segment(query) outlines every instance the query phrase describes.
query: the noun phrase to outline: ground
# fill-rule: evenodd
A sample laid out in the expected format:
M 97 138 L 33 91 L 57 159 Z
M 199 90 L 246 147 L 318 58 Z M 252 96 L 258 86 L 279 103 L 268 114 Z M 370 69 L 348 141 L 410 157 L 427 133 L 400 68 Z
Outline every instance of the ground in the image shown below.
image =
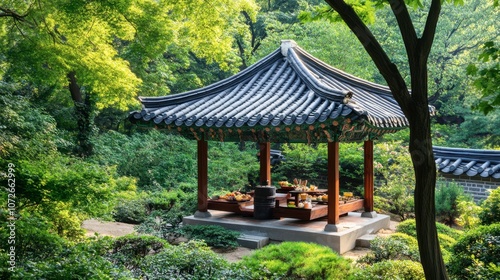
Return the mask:
M 136 225 L 117 222 L 107 222 L 91 219 L 83 222 L 82 227 L 87 231 L 86 236 L 93 236 L 96 234 L 107 236 L 117 237 L 133 233 L 135 232 L 134 227 Z M 235 262 L 240 260 L 245 256 L 251 254 L 253 250 L 243 247 L 238 247 L 233 250 L 220 250 L 214 249 L 214 251 L 230 262 Z M 367 248 L 356 248 L 343 254 L 344 257 L 355 260 L 360 257 L 366 255 L 370 250 Z M 377 236 L 386 236 L 394 232 L 398 222 L 392 221 L 389 229 L 383 229 L 377 232 Z

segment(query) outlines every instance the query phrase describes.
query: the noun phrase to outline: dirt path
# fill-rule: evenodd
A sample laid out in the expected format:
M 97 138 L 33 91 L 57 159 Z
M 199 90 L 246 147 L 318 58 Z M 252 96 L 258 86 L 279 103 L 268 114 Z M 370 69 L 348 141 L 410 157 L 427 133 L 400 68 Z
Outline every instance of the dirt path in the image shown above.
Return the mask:
M 97 220 L 91 219 L 92 220 L 87 220 L 83 222 L 82 227 L 87 231 L 85 236 L 94 236 L 96 232 L 100 235 L 108 236 L 117 237 L 133 233 L 135 232 L 134 227 L 135 225 L 117 222 L 105 222 Z

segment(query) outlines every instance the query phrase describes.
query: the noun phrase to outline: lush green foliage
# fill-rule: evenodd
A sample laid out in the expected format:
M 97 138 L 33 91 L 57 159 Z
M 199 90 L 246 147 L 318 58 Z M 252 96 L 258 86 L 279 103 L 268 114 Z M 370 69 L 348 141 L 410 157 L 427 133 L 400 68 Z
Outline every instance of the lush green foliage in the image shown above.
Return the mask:
M 375 190 L 375 195 L 381 197 L 375 200 L 378 204 L 374 207 L 383 209 L 399 216 L 402 221 L 412 217 L 414 213 L 414 198 L 413 196 L 415 184 L 411 160 L 408 152 L 405 147 L 397 143 L 390 144 L 384 143 L 377 145 L 377 153 L 381 160 L 386 166 L 380 165 L 379 170 L 382 174 L 382 185 Z
M 312 243 L 298 242 L 284 242 L 282 243 L 269 245 L 255 252 L 251 255 L 243 258 L 241 264 L 248 269 L 254 279 L 348 279 L 354 271 L 348 260 L 341 257 L 336 253 L 327 247 Z
M 481 224 L 487 225 L 500 222 L 500 186 L 494 190 L 493 189 L 487 199 L 483 202 L 481 206 L 482 210 L 479 214 L 479 217 L 481 221 Z
M 376 279 L 385 280 L 424 280 L 425 278 L 424 272 L 420 263 L 415 261 L 407 260 L 385 260 L 387 261 L 378 262 L 361 270 L 355 272 L 353 279 L 360 280 L 372 280 Z
M 113 219 L 118 222 L 121 222 L 133 224 L 139 224 L 145 221 L 148 215 L 148 211 L 147 211 L 145 198 L 139 197 L 141 198 L 129 199 L 125 199 L 119 200 L 116 206 L 113 211 Z
M 452 248 L 453 255 L 448 265 L 450 275 L 457 279 L 498 279 L 500 276 L 500 268 L 498 262 L 500 259 L 500 223 L 485 226 L 481 226 L 476 229 L 466 232 L 457 242 Z
M 440 223 L 436 223 L 437 230 L 438 234 L 438 238 L 441 249 L 442 256 L 446 263 L 450 259 L 451 255 L 451 248 L 462 235 L 462 232 L 458 230 L 452 228 Z M 403 233 L 416 238 L 416 224 L 414 219 L 410 219 L 402 222 L 398 225 L 396 231 L 399 233 Z
M 139 278 L 144 276 L 144 274 L 140 268 L 143 258 L 147 256 L 147 255 L 156 254 L 168 247 L 168 244 L 162 239 L 156 237 L 145 235 L 141 236 L 133 235 L 127 235 L 115 239 L 109 247 L 110 247 L 104 255 L 106 259 L 112 262 L 115 266 L 124 267 L 131 271 L 135 277 Z
M 47 218 L 40 215 L 35 212 L 34 214 L 22 213 L 15 222 L 15 248 L 16 260 L 21 263 L 26 262 L 30 260 L 35 261 L 45 259 L 62 252 L 68 241 L 54 232 L 50 222 Z M 0 229 L 0 239 L 6 241 L 1 244 L 2 252 L 8 252 L 11 245 L 7 241 L 10 234 L 10 228 L 3 225 Z M 3 221 L 7 221 L 7 213 L 2 211 L 0 216 Z
M 206 279 L 249 279 L 244 271 L 233 267 L 226 261 L 213 252 L 207 245 L 199 241 L 190 241 L 176 246 L 172 246 L 155 255 L 149 255 L 144 258 L 141 267 L 145 276 L 149 279 L 163 279 L 167 280 L 174 279 L 195 279 L 199 280 Z
M 412 236 L 416 238 L 416 223 L 414 219 L 409 219 L 398 224 L 396 231 L 399 232 Z M 462 235 L 462 231 L 455 229 L 451 228 L 440 223 L 436 223 L 438 234 L 442 234 L 447 235 L 452 238 L 454 239 L 458 239 Z
M 95 154 L 91 159 L 101 164 L 117 165 L 117 170 L 120 174 L 138 178 L 138 186 L 141 190 L 156 191 L 177 189 L 188 184 L 195 186 L 197 176 L 196 153 L 196 142 L 181 137 L 163 133 L 156 130 L 152 130 L 145 133 L 138 133 L 128 136 L 112 131 L 99 136 L 95 140 Z M 248 148 L 243 151 L 238 150 L 238 145 L 232 143 L 209 142 L 209 169 L 208 174 L 210 190 L 228 190 L 241 189 L 248 186 L 251 175 L 258 171 L 258 163 L 255 157 L 256 149 Z
M 207 245 L 218 248 L 233 249 L 238 246 L 237 239 L 240 237 L 241 233 L 237 231 L 229 230 L 217 225 L 186 225 L 181 228 L 183 235 L 190 239 L 199 240 L 203 240 Z
M 273 249 L 281 255 L 274 260 L 266 258 L 266 253 L 255 254 L 264 262 L 264 271 L 256 257 L 248 258 L 252 268 L 235 268 L 210 253 L 204 244 L 193 242 L 178 247 L 166 245 L 157 238 L 129 236 L 111 242 L 107 238 L 84 243 L 81 221 L 92 215 L 141 224 L 137 230 L 171 241 L 179 236 L 182 217 L 193 213 L 196 206 L 196 142 L 154 131 L 142 133 L 129 129 L 128 135 L 113 131 L 98 133 L 110 129 L 123 130 L 128 108 L 137 104 L 136 95 L 164 95 L 201 87 L 224 78 L 276 49 L 280 39 L 294 39 L 307 51 L 334 66 L 361 77 L 380 83 L 385 82 L 351 31 L 340 23 L 327 24 L 324 20 L 299 24 L 299 10 L 315 11 L 319 0 L 259 1 L 263 11 L 256 16 L 257 8 L 252 0 L 234 1 L 163 1 L 137 0 L 117 2 L 42 0 L 34 4 L 28 1 L 2 1 L 0 22 L 0 167 L 12 162 L 16 167 L 16 248 L 18 271 L 12 276 L 0 265 L 0 279 L 123 279 L 137 277 L 196 279 L 250 279 L 250 271 L 274 280 L 289 272 L 289 278 L 348 278 L 352 271 L 347 262 L 324 248 L 319 249 L 314 245 L 285 245 L 286 249 Z M 498 110 L 482 116 L 469 110 L 470 106 L 479 104 L 480 96 L 463 90 L 471 78 L 477 79 L 474 85 L 494 92 L 498 47 L 491 44 L 479 51 L 475 46 L 498 35 L 493 27 L 499 11 L 478 0 L 473 0 L 460 7 L 444 6 L 429 66 L 431 70 L 430 99 L 439 111 L 433 142 L 440 145 L 498 148 Z M 376 192 L 376 206 L 406 218 L 413 213 L 413 185 L 410 162 L 401 141 L 409 142 L 408 131 L 403 131 L 395 135 L 389 135 L 375 149 L 377 178 L 387 182 Z M 236 144 L 209 142 L 209 193 L 218 194 L 222 191 L 247 188 L 257 183 L 258 164 L 252 143 L 242 152 Z M 273 169 L 273 181 L 298 177 L 314 183 L 326 175 L 326 145 L 311 146 L 290 144 L 282 147 L 288 161 Z M 74 100 L 68 93 L 68 74 L 73 72 L 84 99 L 88 96 L 89 132 L 95 145 L 95 154 L 90 159 L 71 156 L 79 142 L 74 136 L 80 130 Z M 341 143 L 341 189 L 355 191 L 362 185 L 363 163 L 362 149 L 358 143 Z M 405 72 L 403 49 L 394 36 L 399 34 L 394 19 L 381 10 L 371 27 L 375 35 L 383 34 L 382 43 L 395 63 Z M 394 276 L 390 271 L 412 272 L 415 277 L 422 275 L 418 265 L 405 261 L 382 261 L 357 273 L 356 279 Z M 482 259 L 484 254 L 494 255 L 482 240 L 470 241 L 470 251 L 478 253 L 468 260 L 468 275 L 493 275 L 498 268 Z M 400 242 L 406 246 L 396 253 L 410 254 L 414 247 L 409 239 L 396 235 L 374 249 L 393 258 Z M 499 190 L 482 204 L 481 223 L 498 223 Z M 470 202 L 458 201 L 459 220 L 465 228 L 474 228 L 478 223 L 475 207 Z M 438 223 L 439 238 L 446 261 L 450 256 L 449 251 L 461 234 Z M 481 65 L 468 70 L 474 77 L 466 77 L 464 65 L 474 62 L 483 49 Z M 415 225 L 402 223 L 399 229 L 415 237 Z M 6 264 L 8 248 L 5 241 L 0 248 L 0 262 Z M 421 29 L 425 13 L 410 11 Z M 8 228 L 0 227 L 0 240 L 7 240 Z M 1 191 L 0 203 L 5 206 L 6 193 Z M 0 173 L 0 183 L 6 186 L 4 173 Z M 6 221 L 6 213 L 1 210 L 0 219 Z M 455 261 L 465 256 L 462 250 Z M 290 271 L 280 270 L 292 264 Z
M 40 231 L 34 233 L 34 227 L 30 227 L 30 236 L 22 236 L 22 238 L 28 237 L 33 239 L 25 242 L 33 244 L 30 248 L 32 255 L 25 259 L 17 259 L 15 272 L 7 272 L 5 266 L 0 267 L 0 275 L 9 275 L 4 279 L 102 279 L 130 279 L 131 275 L 128 270 L 120 269 L 104 258 L 103 255 L 109 249 L 110 239 L 90 240 L 75 244 L 66 242 L 55 235 L 50 236 L 42 224 L 38 224 Z M 40 241 L 42 246 L 37 247 Z
M 58 144 L 63 144 L 61 140 L 56 137 L 57 133 L 55 122 L 53 118 L 31 104 L 29 99 L 24 97 L 11 95 L 7 92 L 0 91 L 0 113 L 4 117 L 0 119 L 0 159 L 34 159 L 46 154 L 50 154 L 56 151 Z
M 420 258 L 418 248 L 418 244 L 416 238 L 403 233 L 395 233 L 387 237 L 377 237 L 370 242 L 370 253 L 358 260 L 359 263 L 370 265 L 389 260 L 409 260 L 419 262 Z
M 210 142 L 208 156 L 209 157 L 208 176 L 209 189 L 212 191 L 227 190 L 231 191 L 236 190 L 247 190 L 252 186 L 259 184 L 256 178 L 259 171 L 259 163 L 256 158 L 257 151 L 255 148 L 254 143 L 248 143 L 243 150 L 240 150 L 237 143 Z
M 14 165 L 16 205 L 16 212 L 23 217 L 29 217 L 28 212 L 34 212 L 34 216 L 43 216 L 50 227 L 50 231 L 72 240 L 77 240 L 83 236 L 83 232 L 80 228 L 80 224 L 83 218 L 90 216 L 107 216 L 115 204 L 117 198 L 135 192 L 135 179 L 119 176 L 114 167 L 102 166 L 77 158 L 65 155 L 58 150 L 61 145 L 65 146 L 66 141 L 61 137 L 52 117 L 30 104 L 28 99 L 9 95 L 0 95 L 0 101 L 7 118 L 2 118 L 2 127 L 8 128 L 7 132 L 2 131 L 0 138 L 0 144 L 3 148 L 0 163 L 3 167 L 9 163 Z M 7 179 L 3 173 L 0 178 L 3 185 L 7 185 Z M 8 199 L 5 191 L 0 198 L 2 203 Z
M 103 165 L 116 165 L 118 173 L 128 176 L 132 176 L 138 179 L 138 189 L 154 191 L 165 189 L 174 189 L 178 183 L 187 182 L 196 182 L 196 149 L 195 142 L 187 140 L 183 138 L 170 135 L 166 135 L 155 130 L 143 134 L 139 133 L 128 136 L 112 131 L 99 136 L 94 140 L 95 146 L 95 154 L 91 159 Z
M 436 217 L 447 225 L 451 226 L 455 224 L 457 219 L 460 215 L 458 204 L 462 201 L 472 201 L 472 198 L 470 196 L 466 196 L 464 192 L 463 187 L 457 183 L 453 182 L 442 181 L 438 181 L 436 185 L 435 203 L 436 207 Z
M 500 106 L 500 51 L 500 47 L 493 40 L 488 42 L 484 43 L 482 52 L 479 56 L 479 61 L 485 65 L 479 69 L 475 64 L 470 64 L 467 68 L 467 74 L 475 77 L 473 84 L 474 86 L 482 95 L 478 103 L 475 108 L 487 114 L 496 109 Z
M 480 224 L 480 221 L 479 214 L 482 210 L 482 208 L 472 201 L 468 201 L 462 200 L 463 201 L 459 201 L 457 206 L 459 211 L 460 215 L 456 221 L 459 226 L 461 226 L 466 229 L 470 229 L 474 228 Z
M 131 103 L 135 103 L 134 98 L 142 79 L 146 82 L 141 89 L 144 93 L 154 93 L 163 75 L 168 76 L 172 71 L 169 67 L 175 67 L 176 63 L 168 63 L 169 59 L 161 59 L 168 48 L 175 54 L 175 50 L 184 50 L 184 46 L 190 46 L 189 50 L 199 58 L 217 62 L 227 69 L 237 66 L 235 54 L 232 50 L 234 35 L 246 32 L 241 23 L 239 12 L 244 10 L 254 20 L 256 7 L 253 1 L 217 1 L 209 3 L 188 1 L 164 2 L 139 0 L 116 3 L 91 3 L 61 0 L 57 1 L 42 1 L 38 6 L 27 3 L 2 3 L 2 7 L 13 12 L 12 17 L 4 17 L 0 23 L 3 39 L 0 47 L 5 55 L 4 60 L 9 62 L 9 75 L 23 77 L 29 75 L 31 79 L 50 86 L 57 85 L 60 89 L 67 85 L 66 75 L 72 71 L 76 73 L 80 84 L 97 96 L 96 101 L 99 108 L 109 106 L 125 106 Z M 189 56 L 188 51 L 177 51 L 185 56 Z
M 291 183 L 294 178 L 307 179 L 313 184 L 319 185 L 319 176 L 326 174 L 326 158 L 327 154 L 325 145 L 319 145 L 315 147 L 302 144 L 284 144 L 282 147 L 282 152 L 286 159 L 287 160 L 272 169 L 273 182 L 284 180 L 288 180 Z
M 118 177 L 113 167 L 102 168 L 98 165 L 86 162 L 80 159 L 57 155 L 33 161 L 22 160 L 16 163 L 17 168 L 16 185 L 17 183 L 16 195 L 19 201 L 20 209 L 32 207 L 37 207 L 39 211 L 46 213 L 53 211 L 63 203 L 67 203 L 76 211 L 90 215 L 99 216 L 110 212 L 113 206 L 112 199 L 120 192 L 135 191 L 135 180 Z
M 286 160 L 278 166 L 273 168 L 272 175 L 274 181 L 287 180 L 291 182 L 294 178 L 302 179 L 306 179 L 312 184 L 316 184 L 325 189 L 327 170 L 327 145 L 323 144 L 314 145 L 296 144 L 285 144 L 281 147 Z M 340 175 L 341 189 L 348 191 L 353 191 L 360 195 L 358 188 L 362 186 L 363 182 L 363 151 L 360 143 L 342 143 L 340 146 L 339 157 L 343 159 L 340 163 Z
M 180 229 L 183 217 L 194 213 L 197 205 L 197 194 L 194 192 L 186 193 L 181 190 L 175 190 L 152 193 L 150 197 L 146 201 L 146 206 L 148 210 L 148 215 L 144 222 L 140 224 L 137 228 L 139 232 L 153 235 L 167 240 L 172 242 L 180 236 Z

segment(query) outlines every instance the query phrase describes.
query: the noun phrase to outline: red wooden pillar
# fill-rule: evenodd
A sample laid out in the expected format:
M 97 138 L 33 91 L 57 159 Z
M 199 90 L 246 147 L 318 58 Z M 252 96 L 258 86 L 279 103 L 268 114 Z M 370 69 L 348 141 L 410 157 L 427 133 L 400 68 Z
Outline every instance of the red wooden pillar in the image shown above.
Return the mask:
M 364 213 L 361 215 L 364 217 L 374 217 L 377 215 L 374 211 L 374 202 L 373 198 L 374 194 L 374 171 L 373 164 L 374 166 L 373 159 L 373 141 L 368 140 L 364 142 Z
M 339 182 L 339 142 L 335 141 L 336 142 L 328 142 L 328 172 L 327 176 L 328 188 L 328 215 L 327 224 L 325 227 L 325 231 L 337 232 L 339 227 L 335 226 L 339 223 Z
M 261 186 L 262 185 L 266 185 L 267 181 L 267 185 L 271 185 L 271 172 L 270 155 L 271 157 L 270 150 L 270 144 L 271 143 L 267 142 L 265 143 L 261 143 L 259 144 L 260 148 L 260 174 L 259 178 Z
M 208 211 L 208 142 L 204 140 L 197 140 L 197 151 L 198 173 L 198 204 L 196 213 L 193 215 L 196 217 L 210 217 L 211 215 Z

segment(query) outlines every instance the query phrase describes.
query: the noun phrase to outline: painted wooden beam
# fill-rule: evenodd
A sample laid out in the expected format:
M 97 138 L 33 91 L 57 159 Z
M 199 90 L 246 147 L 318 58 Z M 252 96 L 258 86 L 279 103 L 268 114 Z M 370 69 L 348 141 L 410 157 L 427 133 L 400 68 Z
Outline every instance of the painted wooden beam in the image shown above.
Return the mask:
M 325 231 L 339 231 L 335 225 L 339 224 L 339 217 L 340 213 L 339 208 L 339 148 L 339 142 L 335 141 L 336 142 L 328 142 L 328 172 L 327 176 L 328 188 L 328 213 L 327 226 L 325 227 Z
M 195 213 L 195 217 L 207 217 L 211 215 L 208 211 L 208 142 L 203 140 L 197 140 L 197 151 L 198 173 L 198 201 L 197 212 Z
M 369 140 L 364 142 L 364 210 L 363 217 L 373 217 L 376 215 L 374 211 L 374 173 L 373 150 L 373 141 Z
M 263 143 L 259 143 L 260 153 L 259 152 L 260 164 L 260 173 L 259 180 L 261 185 L 271 185 L 271 172 L 270 155 L 271 157 L 270 148 L 270 142 L 267 142 Z

